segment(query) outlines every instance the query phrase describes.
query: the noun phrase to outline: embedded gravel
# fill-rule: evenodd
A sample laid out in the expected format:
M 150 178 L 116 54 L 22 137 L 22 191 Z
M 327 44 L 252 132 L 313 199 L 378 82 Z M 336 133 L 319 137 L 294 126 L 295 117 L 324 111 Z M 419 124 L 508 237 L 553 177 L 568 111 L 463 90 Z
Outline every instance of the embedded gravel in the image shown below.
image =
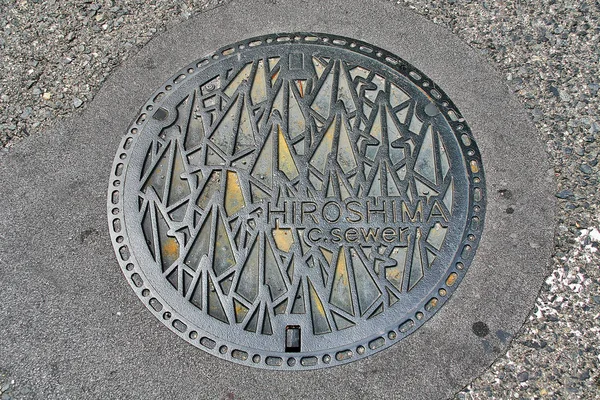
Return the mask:
M 459 399 L 506 399 L 510 398 L 573 399 L 600 399 L 600 233 L 599 191 L 600 124 L 600 2 L 591 0 L 482 1 L 454 0 L 436 1 L 404 0 L 397 3 L 409 7 L 434 22 L 446 27 L 484 55 L 505 78 L 507 84 L 528 111 L 545 141 L 556 178 L 556 196 L 559 200 L 555 230 L 555 250 L 546 281 L 528 320 L 506 354 L 495 362 L 490 369 L 455 397 Z M 110 1 L 40 0 L 26 1 L 0 0 L 0 156 L 25 136 L 39 134 L 54 121 L 86 107 L 110 72 L 157 34 L 203 10 L 220 5 L 221 1 L 187 1 L 141 0 Z M 15 382 L 0 360 L 0 400 L 28 397 L 28 382 Z M 507 214 L 515 210 L 509 205 Z

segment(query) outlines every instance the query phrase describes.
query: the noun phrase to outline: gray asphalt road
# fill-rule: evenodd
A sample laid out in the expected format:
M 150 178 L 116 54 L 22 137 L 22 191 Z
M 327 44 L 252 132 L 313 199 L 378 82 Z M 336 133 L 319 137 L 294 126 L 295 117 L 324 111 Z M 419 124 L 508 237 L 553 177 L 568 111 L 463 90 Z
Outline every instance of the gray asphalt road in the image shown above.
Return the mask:
M 596 1 L 518 1 L 480 2 L 462 1 L 430 2 L 410 0 L 401 2 L 432 21 L 443 26 L 473 47 L 498 70 L 529 114 L 543 138 L 556 176 L 557 218 L 555 224 L 555 247 L 551 270 L 529 318 L 507 354 L 457 396 L 461 398 L 598 398 L 600 390 L 598 313 L 600 309 L 599 268 L 600 217 L 599 212 L 598 165 L 600 133 L 599 62 L 600 55 L 599 6 Z M 116 377 L 123 373 L 142 382 L 156 382 L 162 371 L 175 367 L 159 360 L 174 359 L 181 350 L 158 323 L 149 323 L 120 276 L 86 265 L 81 265 L 83 280 L 75 273 L 69 286 L 48 267 L 92 253 L 105 254 L 102 265 L 111 270 L 115 262 L 105 250 L 102 210 L 96 215 L 76 215 L 79 226 L 61 225 L 74 205 L 62 194 L 73 193 L 74 199 L 104 202 L 104 193 L 96 194 L 91 181 L 57 187 L 44 195 L 47 203 L 61 199 L 61 207 L 41 210 L 38 226 L 23 240 L 22 247 L 10 249 L 10 257 L 27 254 L 27 246 L 40 245 L 41 231 L 52 227 L 54 234 L 69 237 L 73 244 L 55 249 L 52 259 L 40 260 L 34 279 L 26 281 L 2 278 L 3 297 L 27 290 L 35 294 L 36 301 L 24 304 L 22 314 L 3 312 L 5 349 L 0 365 L 0 388 L 3 398 L 28 398 L 37 392 L 37 381 L 21 381 L 10 366 L 20 361 L 33 375 L 53 385 L 49 390 L 57 398 L 68 398 L 73 384 L 98 397 L 107 382 L 120 382 Z M 56 132 L 61 120 L 87 108 L 108 75 L 164 29 L 173 26 L 216 4 L 206 2 L 128 1 L 93 2 L 51 1 L 0 1 L 0 138 L 5 152 L 23 145 L 19 139 L 31 135 L 49 145 L 27 149 L 19 157 L 27 158 L 27 152 L 47 152 L 47 157 L 60 158 L 60 141 L 70 141 Z M 33 188 L 51 179 L 60 182 L 66 172 L 48 164 L 45 176 L 32 176 L 33 167 L 13 172 L 24 181 L 19 193 L 10 194 L 16 209 L 26 210 L 25 204 L 42 200 Z M 62 340 L 78 344 L 51 364 L 40 363 L 43 354 L 52 353 L 52 326 L 38 326 L 40 313 L 54 317 Z M 92 326 L 64 319 L 77 312 L 75 300 L 83 291 L 89 302 L 91 319 L 102 322 Z M 131 358 L 150 352 L 155 356 L 154 375 L 136 376 L 135 363 L 123 359 L 125 353 Z M 89 375 L 72 382 L 68 372 L 93 363 L 114 365 L 114 369 L 87 370 Z M 26 358 L 18 338 L 25 333 L 39 344 L 39 354 Z M 118 337 L 107 327 L 118 321 L 124 331 L 139 332 L 139 325 L 152 326 L 140 336 Z M 6 254 L 0 254 L 1 269 L 8 272 L 15 268 Z M 27 165 L 26 160 L 9 160 L 0 152 L 2 166 Z M 506 213 L 515 212 L 516 199 L 506 198 Z M 118 390 L 135 397 L 127 383 L 119 383 Z M 154 347 L 147 344 L 150 337 L 160 337 L 162 346 Z M 114 287 L 121 287 L 119 298 L 107 297 Z M 0 234 L 0 241 L 12 234 L 9 225 Z M 158 380 L 167 394 L 171 382 Z M 61 311 L 47 306 L 59 303 L 65 305 Z M 101 168 L 85 172 L 105 176 Z M 195 378 L 185 377 L 186 382 L 202 379 L 201 372 Z M 177 365 L 183 376 L 189 365 Z M 126 352 L 114 352 L 115 343 Z M 141 311 L 123 319 L 133 309 Z M 75 143 L 84 151 L 87 143 Z M 109 144 L 103 154 L 112 154 Z M 21 275 L 7 272 L 7 278 Z M 125 363 L 127 371 L 118 368 Z M 99 165 L 111 160 L 98 160 Z

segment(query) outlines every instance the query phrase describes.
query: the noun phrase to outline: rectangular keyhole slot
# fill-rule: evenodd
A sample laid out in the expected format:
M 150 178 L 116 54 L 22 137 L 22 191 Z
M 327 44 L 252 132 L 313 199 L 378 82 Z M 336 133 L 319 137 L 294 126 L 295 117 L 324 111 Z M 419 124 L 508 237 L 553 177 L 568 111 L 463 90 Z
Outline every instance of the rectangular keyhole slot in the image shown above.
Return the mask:
M 285 352 L 301 352 L 301 330 L 300 326 L 288 325 L 286 327 L 286 331 Z

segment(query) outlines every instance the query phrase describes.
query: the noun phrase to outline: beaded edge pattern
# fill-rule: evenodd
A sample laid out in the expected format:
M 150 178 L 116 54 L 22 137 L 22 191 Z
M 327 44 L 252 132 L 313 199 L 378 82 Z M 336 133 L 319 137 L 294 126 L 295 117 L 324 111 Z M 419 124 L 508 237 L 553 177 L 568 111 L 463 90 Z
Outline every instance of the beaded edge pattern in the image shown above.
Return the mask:
M 418 329 L 445 304 L 464 276 L 474 256 L 483 228 L 486 203 L 485 181 L 481 156 L 470 129 L 454 104 L 443 91 L 420 71 L 402 59 L 387 51 L 358 40 L 330 34 L 300 32 L 272 34 L 248 39 L 222 48 L 180 70 L 154 93 L 131 124 L 121 142 L 112 166 L 107 197 L 107 212 L 110 235 L 117 259 L 129 284 L 148 309 L 167 327 L 189 343 L 215 356 L 244 365 L 279 370 L 309 370 L 344 364 L 369 356 L 398 342 Z M 141 131 L 145 127 L 149 112 L 160 105 L 166 96 L 190 77 L 222 59 L 247 48 L 293 43 L 302 43 L 343 48 L 371 58 L 384 64 L 408 79 L 428 96 L 444 116 L 455 134 L 465 158 L 470 189 L 466 227 L 459 247 L 450 266 L 447 270 L 444 283 L 434 288 L 417 309 L 413 317 L 387 328 L 385 334 L 377 335 L 349 346 L 325 352 L 302 353 L 298 356 L 291 352 L 286 358 L 277 353 L 261 354 L 254 349 L 229 343 L 217 338 L 197 327 L 191 328 L 189 322 L 163 300 L 159 300 L 153 289 L 146 284 L 144 274 L 131 251 L 128 235 L 125 230 L 123 210 L 123 188 L 127 165 L 133 147 Z

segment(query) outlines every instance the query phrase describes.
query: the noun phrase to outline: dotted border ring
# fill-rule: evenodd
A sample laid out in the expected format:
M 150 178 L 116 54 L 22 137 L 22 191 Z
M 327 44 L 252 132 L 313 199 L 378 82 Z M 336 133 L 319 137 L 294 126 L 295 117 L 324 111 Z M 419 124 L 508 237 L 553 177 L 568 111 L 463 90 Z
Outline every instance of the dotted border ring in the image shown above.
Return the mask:
M 368 356 L 389 346 L 414 332 L 430 318 L 451 296 L 450 288 L 458 285 L 463 278 L 474 255 L 483 227 L 486 202 L 485 181 L 480 153 L 469 128 L 453 103 L 444 92 L 421 72 L 393 54 L 360 41 L 328 34 L 310 33 L 274 34 L 248 39 L 220 49 L 180 70 L 151 96 L 151 100 L 144 105 L 121 142 L 111 170 L 107 200 L 107 211 L 110 234 L 117 259 L 128 282 L 147 308 L 164 324 L 183 339 L 213 355 L 244 365 L 261 364 L 266 369 L 308 370 L 344 364 Z M 427 93 L 443 114 L 457 136 L 462 152 L 466 155 L 468 179 L 472 189 L 469 195 L 467 225 L 461 241 L 462 250 L 457 252 L 443 284 L 432 290 L 437 293 L 424 301 L 414 315 L 396 326 L 387 328 L 385 333 L 350 348 L 300 357 L 290 356 L 284 358 L 274 354 L 258 354 L 255 349 L 238 346 L 230 348 L 231 344 L 190 328 L 184 317 L 154 296 L 153 289 L 145 285 L 142 271 L 129 250 L 130 246 L 123 222 L 123 189 L 124 169 L 139 131 L 145 126 L 149 111 L 160 105 L 166 94 L 177 87 L 191 75 L 214 63 L 224 56 L 229 56 L 248 47 L 292 42 L 327 45 L 356 50 L 386 65 L 402 75 L 410 77 L 412 83 Z

